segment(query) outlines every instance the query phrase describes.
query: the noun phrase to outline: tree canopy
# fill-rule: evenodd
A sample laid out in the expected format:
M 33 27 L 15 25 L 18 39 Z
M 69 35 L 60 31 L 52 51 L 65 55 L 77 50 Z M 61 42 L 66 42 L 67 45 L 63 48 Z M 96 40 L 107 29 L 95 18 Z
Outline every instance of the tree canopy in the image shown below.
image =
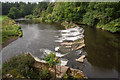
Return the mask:
M 38 4 L 34 3 L 26 3 L 22 2 L 18 3 L 10 3 L 6 2 L 8 3 L 3 3 L 3 15 L 8 14 L 9 17 L 14 18 L 23 17 L 27 15 L 31 15 L 26 17 L 29 18 L 37 18 L 41 19 L 38 21 L 51 22 L 55 22 L 60 23 L 64 21 L 71 22 L 86 24 L 90 26 L 96 26 L 97 28 L 101 28 L 107 30 L 111 32 L 115 32 L 120 31 L 120 25 L 118 19 L 119 21 L 120 16 L 120 12 L 119 5 L 120 7 L 120 2 L 54 2 L 50 3 L 46 2 L 39 2 Z M 110 24 L 114 25 L 112 23 L 115 25 L 117 25 L 117 29 L 116 30 L 116 26 L 112 26 L 110 28 Z M 107 24 L 107 28 L 106 26 Z M 108 28 L 109 26 L 109 30 Z

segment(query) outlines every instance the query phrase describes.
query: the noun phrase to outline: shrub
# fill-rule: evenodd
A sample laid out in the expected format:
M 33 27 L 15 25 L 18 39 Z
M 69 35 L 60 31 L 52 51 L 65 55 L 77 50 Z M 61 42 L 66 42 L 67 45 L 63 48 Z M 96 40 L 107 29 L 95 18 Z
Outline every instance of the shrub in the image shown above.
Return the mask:
M 120 31 L 120 18 L 116 19 L 105 25 L 104 24 L 104 29 L 110 31 L 111 32 L 115 32 Z
M 12 58 L 7 61 L 3 63 L 2 68 L 2 72 L 3 76 L 6 76 L 6 74 L 8 74 L 12 75 L 12 78 L 26 78 L 35 79 L 46 78 L 50 78 L 51 76 L 49 71 L 41 69 L 36 68 L 33 66 L 35 63 L 35 61 L 31 55 L 27 54 L 20 54 L 20 55 L 12 57 Z M 3 77 L 5 78 L 7 77 Z
M 42 69 L 41 72 L 40 77 L 45 79 L 46 78 L 50 78 L 50 72 L 47 70 Z
M 30 55 L 26 54 L 20 54 L 22 55 L 12 57 L 9 61 L 4 62 L 2 66 L 2 71 L 3 73 L 2 74 L 4 75 L 9 73 L 13 75 L 14 79 L 15 78 L 21 75 L 27 78 L 32 77 L 28 75 L 30 74 L 29 73 L 32 71 L 29 71 L 33 69 L 33 66 L 32 66 L 34 62 L 34 60 Z M 17 72 L 19 73 L 16 73 Z
M 52 21 L 50 20 L 45 20 L 46 23 L 52 23 Z
M 43 22 L 43 18 L 40 18 L 40 22 Z
M 22 37 L 23 33 L 22 32 L 21 27 L 14 23 L 17 23 L 13 20 L 9 18 L 5 18 L 4 20 L 3 18 L 2 25 L 2 43 L 3 45 L 6 41 L 7 40 L 11 38 L 12 37 L 17 36 Z
M 83 17 L 83 23 L 87 24 L 91 26 L 95 25 L 95 20 L 94 13 L 92 12 L 87 12 Z
M 31 14 L 24 17 L 27 19 L 32 19 L 33 17 L 33 15 Z
M 49 65 L 51 68 L 54 64 L 55 66 L 55 60 L 57 64 L 58 62 L 59 64 L 59 60 L 56 61 L 57 57 L 55 55 L 55 53 L 54 55 L 51 51 L 51 53 L 45 56 L 44 59 Z
M 19 37 L 22 37 L 23 34 L 21 28 L 19 31 Z

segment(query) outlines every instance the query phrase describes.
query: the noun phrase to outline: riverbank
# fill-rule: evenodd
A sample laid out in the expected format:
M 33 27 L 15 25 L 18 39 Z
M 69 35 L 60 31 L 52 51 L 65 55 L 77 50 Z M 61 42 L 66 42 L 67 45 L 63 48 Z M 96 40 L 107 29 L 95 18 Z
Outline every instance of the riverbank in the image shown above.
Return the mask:
M 57 22 L 52 20 L 41 17 L 37 18 L 33 18 L 35 17 L 31 15 L 30 16 L 29 18 L 29 15 L 24 18 L 29 19 L 30 19 L 35 23 L 46 23 L 50 24 L 55 23 L 61 25 L 65 27 L 65 29 L 78 26 L 80 25 L 84 26 L 83 25 L 91 27 L 104 30 L 108 31 L 112 33 L 116 33 L 120 32 L 120 27 L 119 29 L 120 24 L 119 26 L 120 22 L 120 18 L 118 18 L 106 24 L 103 24 L 99 23 L 95 25 L 92 25 L 92 26 L 87 23 L 81 22 L 77 22 L 71 21 L 69 22 L 65 20 L 60 21 L 62 22 Z M 31 18 L 31 16 L 32 16 L 32 17 Z M 93 26 L 94 26 L 95 27 L 93 27 Z
M 57 24 L 63 26 L 65 30 L 66 29 L 71 28 L 80 27 L 78 24 L 71 21 L 71 22 L 64 21 L 62 22 L 54 22 L 50 20 L 48 20 L 41 18 L 32 18 L 26 17 L 28 18 L 24 17 L 27 19 L 32 19 L 30 20 L 34 23 L 42 23 L 53 24 Z M 81 24 L 84 25 L 88 25 L 86 24 Z
M 21 36 L 23 35 L 21 27 L 18 25 L 17 25 L 15 21 L 7 17 L 5 17 L 2 21 L 2 32 L 1 30 L 2 35 L 0 36 L 2 36 L 0 40 L 1 42 L 0 43 L 2 46 L 3 47 L 7 46 L 8 44 L 15 40 L 19 37 L 23 37 Z
M 117 78 L 117 77 L 119 73 L 117 69 L 118 64 L 116 61 L 118 58 L 118 50 L 120 49 L 118 44 L 120 40 L 119 39 L 119 35 L 113 34 L 107 31 L 93 28 L 88 26 L 89 27 L 81 26 L 84 28 L 85 32 L 85 43 L 86 45 L 85 50 L 83 50 L 82 54 L 86 54 L 87 56 L 87 57 L 84 62 L 83 65 L 81 63 L 74 61 L 82 55 L 78 55 L 79 51 L 77 53 L 76 51 L 71 53 L 64 57 L 69 60 L 68 64 L 66 64 L 70 67 L 75 69 L 79 69 L 83 71 L 86 77 L 87 76 L 89 78 L 98 78 L 96 77 L 105 78 Z M 21 25 L 24 35 L 24 37 L 13 42 L 2 50 L 3 57 L 3 61 L 7 60 L 13 56 L 16 55 L 18 55 L 23 52 L 30 52 L 36 57 L 41 58 L 43 53 L 39 51 L 41 50 L 39 49 L 48 49 L 54 51 L 54 50 L 57 45 L 54 41 L 55 39 L 56 41 L 56 37 L 53 36 L 59 36 L 59 30 L 63 30 L 60 28 L 63 27 L 58 25 L 39 23 L 41 24 L 36 24 L 23 21 L 20 21 L 19 24 Z M 109 65 L 104 65 L 107 64 Z
M 9 39 L 5 41 L 5 42 L 2 46 L 2 48 L 6 47 L 7 45 L 16 40 L 20 37 L 17 36 L 11 36 L 13 37 L 9 37 Z
M 55 66 L 50 67 L 47 63 L 42 63 L 35 60 L 33 56 L 32 56 L 28 53 L 24 54 L 23 52 L 23 54 L 16 56 L 13 57 L 7 61 L 3 63 L 2 72 L 3 72 L 2 75 L 3 73 L 2 77 L 3 75 L 3 80 L 5 79 L 12 78 L 20 78 L 25 79 L 23 78 L 30 79 L 28 78 L 33 79 L 54 79 L 55 77 L 55 71 L 56 73 L 56 79 L 78 79 L 76 78 L 83 79 L 87 79 L 80 70 L 70 68 L 66 66 L 61 66 L 61 70 L 59 70 L 60 68 L 60 66 L 56 65 L 56 72 L 55 70 Z

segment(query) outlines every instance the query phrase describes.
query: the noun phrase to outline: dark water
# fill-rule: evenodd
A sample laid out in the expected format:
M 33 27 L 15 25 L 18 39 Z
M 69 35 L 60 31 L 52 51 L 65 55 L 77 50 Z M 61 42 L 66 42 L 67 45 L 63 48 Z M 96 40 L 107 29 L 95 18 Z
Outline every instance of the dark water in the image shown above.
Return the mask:
M 83 50 L 83 54 L 87 54 L 87 58 L 86 58 L 84 63 L 82 64 L 78 62 L 74 61 L 74 59 L 80 57 L 75 53 L 77 52 L 72 52 L 72 54 L 68 54 L 68 55 L 64 57 L 69 59 L 68 66 L 75 68 L 82 69 L 85 75 L 89 77 L 90 78 L 118 78 L 118 74 L 120 71 L 118 67 L 118 63 L 119 63 L 118 57 L 120 56 L 119 49 L 120 51 L 120 47 L 118 43 L 120 43 L 120 38 L 119 34 L 112 34 L 106 31 L 103 31 L 99 29 L 94 29 L 89 27 L 85 27 L 85 42 L 86 46 Z M 35 56 L 40 57 L 42 53 L 41 54 L 40 49 L 47 49 L 54 50 L 54 49 L 57 44 L 57 43 L 54 42 L 55 38 L 54 36 L 56 36 L 60 33 L 57 31 L 65 28 L 61 28 L 61 26 L 53 24 L 35 24 L 23 21 L 21 23 L 19 20 L 19 26 L 20 24 L 23 30 L 23 37 L 18 39 L 15 41 L 11 43 L 2 50 L 2 57 L 3 61 L 4 61 L 10 58 L 15 55 L 21 54 L 23 52 L 30 52 Z
M 90 76 L 88 77 L 98 77 L 98 78 L 102 76 L 103 77 L 107 77 L 111 78 L 118 77 L 120 70 L 119 65 L 120 67 L 119 57 L 120 59 L 120 44 L 119 46 L 120 40 L 120 34 L 113 34 L 109 32 L 98 29 L 94 29 L 90 27 L 86 27 L 84 28 L 85 30 L 85 41 L 86 45 L 85 50 L 86 51 L 88 56 L 87 55 L 87 59 L 90 64 L 87 66 L 85 67 L 88 69 L 84 69 L 84 72 L 88 75 Z

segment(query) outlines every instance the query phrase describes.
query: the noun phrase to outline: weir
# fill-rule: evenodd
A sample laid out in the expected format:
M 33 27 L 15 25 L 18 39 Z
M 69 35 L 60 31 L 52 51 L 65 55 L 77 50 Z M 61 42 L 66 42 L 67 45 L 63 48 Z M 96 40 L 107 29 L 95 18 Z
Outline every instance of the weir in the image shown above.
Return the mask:
M 84 29 L 79 27 L 74 27 L 76 28 L 71 28 L 64 30 L 60 30 L 60 34 L 57 39 L 57 40 L 54 41 L 60 43 L 59 47 L 56 47 L 55 50 L 58 51 L 63 52 L 61 53 L 66 53 L 77 50 L 85 46 L 84 41 Z

